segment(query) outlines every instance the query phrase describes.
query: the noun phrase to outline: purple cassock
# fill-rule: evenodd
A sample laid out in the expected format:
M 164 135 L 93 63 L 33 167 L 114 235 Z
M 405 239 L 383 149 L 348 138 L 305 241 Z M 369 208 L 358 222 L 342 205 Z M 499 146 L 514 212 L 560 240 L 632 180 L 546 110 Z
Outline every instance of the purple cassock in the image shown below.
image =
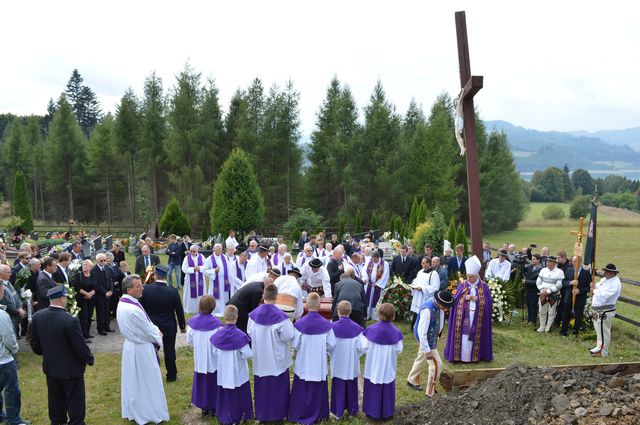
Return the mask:
M 289 404 L 289 421 L 294 423 L 311 424 L 327 420 L 329 416 L 328 388 L 326 380 L 320 381 L 307 381 L 299 378 L 295 373 L 294 376 Z M 331 330 L 332 326 L 331 322 L 325 319 L 317 312 L 310 312 L 294 324 L 294 327 L 303 334 L 310 335 L 319 335 L 327 332 Z
M 369 417 L 376 419 L 387 419 L 393 417 L 395 406 L 395 380 L 385 384 L 375 384 L 365 377 L 364 382 L 362 411 Z M 378 322 L 368 327 L 363 334 L 368 340 L 379 345 L 395 345 L 404 338 L 401 331 L 394 326 L 391 322 Z
M 354 416 L 358 414 L 359 409 L 358 400 L 358 378 L 348 380 L 332 377 L 331 392 L 331 412 L 338 417 L 341 418 L 346 409 L 350 416 Z M 347 317 L 340 317 L 338 321 L 333 323 L 333 330 L 336 338 L 349 339 L 359 336 L 362 332 L 365 329 Z
M 253 409 L 250 382 L 249 380 L 239 387 L 232 389 L 226 389 L 219 385 L 217 387 L 217 391 L 216 416 L 221 424 L 233 424 L 253 419 Z M 232 324 L 225 325 L 211 337 L 210 341 L 217 349 L 228 351 L 239 350 L 250 342 L 250 338 L 242 331 Z
M 454 304 L 450 310 L 447 340 L 444 352 L 445 358 L 450 362 L 461 361 L 462 335 L 468 335 L 473 345 L 471 357 L 471 362 L 484 361 L 491 361 L 493 357 L 492 352 L 492 300 L 488 286 L 479 279 L 477 289 L 478 300 L 473 321 L 469 321 L 469 301 L 465 301 L 465 296 L 470 294 L 470 285 L 468 281 L 458 285 L 454 299 Z
M 192 403 L 197 407 L 203 410 L 214 411 L 216 406 L 217 396 L 217 372 L 211 373 L 202 373 L 194 372 L 192 391 Z M 217 318 L 210 314 L 198 314 L 188 320 L 188 324 L 191 329 L 198 331 L 211 331 L 221 326 L 221 322 Z
M 259 421 L 281 421 L 287 418 L 289 402 L 290 380 L 288 368 L 278 376 L 258 376 L 254 374 L 255 417 Z M 249 317 L 256 323 L 263 326 L 272 326 L 285 320 L 289 320 L 288 316 L 274 305 L 270 304 L 263 304 L 249 313 Z

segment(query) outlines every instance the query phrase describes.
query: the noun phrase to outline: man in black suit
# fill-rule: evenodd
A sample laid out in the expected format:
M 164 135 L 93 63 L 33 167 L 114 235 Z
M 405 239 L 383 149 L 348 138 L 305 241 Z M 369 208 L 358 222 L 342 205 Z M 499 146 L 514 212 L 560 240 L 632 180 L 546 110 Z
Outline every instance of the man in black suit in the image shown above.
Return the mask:
M 168 286 L 166 281 L 168 272 L 168 267 L 164 265 L 158 265 L 155 270 L 155 276 L 156 280 L 154 284 L 145 285 L 140 301 L 152 322 L 159 328 L 162 333 L 164 357 L 167 371 L 166 378 L 168 382 L 176 381 L 177 377 L 175 343 L 177 331 L 176 322 L 176 316 L 181 333 L 186 333 L 186 326 L 182 303 L 177 289 L 172 287 Z
M 237 328 L 245 332 L 247 331 L 248 318 L 248 314 L 260 305 L 264 288 L 267 284 L 275 282 L 272 277 L 267 277 L 264 282 L 259 281 L 248 283 L 241 287 L 233 296 L 227 304 L 237 306 L 238 312 L 238 319 L 236 323 Z
M 28 264 L 31 258 L 31 253 L 29 252 L 21 251 L 18 256 L 17 260 L 18 260 L 16 264 L 12 267 L 11 272 L 10 282 L 15 285 L 17 274 L 23 269 L 28 267 Z
M 141 249 L 141 255 L 136 258 L 135 269 L 135 273 L 142 277 L 143 281 L 145 274 L 147 266 L 156 266 L 160 264 L 160 260 L 158 256 L 150 253 L 150 249 L 148 245 L 143 245 Z
M 120 243 L 116 241 L 113 246 L 113 250 L 111 252 L 113 255 L 115 264 L 119 265 L 121 261 L 125 261 L 125 253 L 126 252 L 122 251 Z
M 79 240 L 75 240 L 77 241 L 74 241 L 69 252 L 72 256 L 72 260 L 84 260 L 84 255 L 82 251 L 82 242 Z
M 332 290 L 332 294 L 335 286 L 340 280 L 340 277 L 344 271 L 343 260 L 343 249 L 341 245 L 337 245 L 333 250 L 332 257 L 328 263 L 326 267 L 328 273 L 330 278 L 330 282 Z
M 38 294 L 38 308 L 43 309 L 49 306 L 49 299 L 47 295 L 48 290 L 56 286 L 56 282 L 54 281 L 53 276 L 57 270 L 57 260 L 51 257 L 46 257 L 42 264 L 42 270 L 38 276 L 37 280 Z
M 115 332 L 110 327 L 110 312 L 109 314 L 110 299 L 113 293 L 113 280 L 111 271 L 107 266 L 106 254 L 101 253 L 96 256 L 97 264 L 92 268 L 91 272 L 96 278 L 96 291 L 95 298 L 96 322 L 98 334 L 105 336 L 109 332 Z
M 47 378 L 49 418 L 52 424 L 84 425 L 85 415 L 85 395 L 84 374 L 86 365 L 94 365 L 94 358 L 83 336 L 79 321 L 66 312 L 67 297 L 65 286 L 57 286 L 47 291 L 47 295 L 50 300 L 50 306 L 46 309 L 37 312 L 32 318 L 30 344 L 33 352 L 43 356 L 43 371 Z
M 56 271 L 53 276 L 54 282 L 64 284 L 69 284 L 69 277 L 68 268 L 70 264 L 72 258 L 71 254 L 66 252 L 61 252 L 58 257 L 58 266 Z
M 460 272 L 463 277 L 466 273 L 466 269 L 465 264 L 467 257 L 463 255 L 464 250 L 464 246 L 462 244 L 458 244 L 455 248 L 456 256 L 452 256 L 449 260 L 448 265 L 448 272 L 451 280 L 458 280 L 458 270 Z
M 117 305 L 119 301 L 120 296 L 122 295 L 121 284 L 125 276 L 121 270 L 112 252 L 110 251 L 105 253 L 106 259 L 106 267 L 108 268 L 111 275 L 111 279 L 113 286 L 112 294 L 109 301 L 108 311 L 110 315 L 110 317 L 115 318 Z
M 392 275 L 401 277 L 406 283 L 410 284 L 413 279 L 415 266 L 415 260 L 406 253 L 408 249 L 406 245 L 402 245 L 399 250 L 400 251 L 399 255 L 395 256 L 392 261 L 390 269 L 390 272 Z
M 300 252 L 304 251 L 304 246 L 305 244 L 310 242 L 310 238 L 307 236 L 307 232 L 306 231 L 302 231 L 301 234 L 301 236 L 298 241 L 298 247 Z
M 351 268 L 341 275 L 341 281 L 337 283 L 333 292 L 332 315 L 333 322 L 338 320 L 337 308 L 338 302 L 345 300 L 351 302 L 352 310 L 349 316 L 355 323 L 365 327 L 366 309 L 367 305 L 365 296 L 364 287 L 360 282 L 354 280 L 354 270 Z

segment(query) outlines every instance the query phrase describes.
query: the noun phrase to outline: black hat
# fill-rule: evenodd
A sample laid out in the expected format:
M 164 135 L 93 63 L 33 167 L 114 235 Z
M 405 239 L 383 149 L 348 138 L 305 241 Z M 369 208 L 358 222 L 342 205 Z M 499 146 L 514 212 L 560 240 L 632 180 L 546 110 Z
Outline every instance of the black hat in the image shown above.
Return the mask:
M 322 266 L 323 264 L 323 263 L 320 259 L 316 258 L 315 258 L 309 262 L 309 266 L 313 268 L 318 268 Z
M 558 262 L 556 256 L 548 256 L 546 259 L 547 262 L 551 262 L 556 263 Z
M 166 265 L 162 264 L 158 264 L 155 268 L 155 272 L 154 272 L 156 277 L 166 277 L 168 274 L 168 268 Z
M 299 279 L 302 275 L 299 269 L 295 267 L 293 268 L 286 273 L 291 274 L 296 274 Z
M 281 272 L 279 268 L 271 268 L 270 273 L 276 276 L 281 276 Z
M 498 253 L 500 256 L 504 256 L 507 257 L 508 255 L 507 251 L 503 249 L 500 249 L 498 252 Z
M 606 271 L 611 272 L 616 274 L 619 272 L 616 267 L 613 263 L 610 263 L 606 265 L 603 270 Z
M 50 300 L 59 298 L 63 296 L 67 296 L 68 295 L 66 289 L 64 285 L 58 285 L 54 287 L 49 289 L 46 294 L 47 296 Z
M 437 303 L 445 307 L 450 307 L 452 306 L 454 301 L 451 292 L 444 290 L 440 290 L 442 291 L 438 291 L 435 295 L 435 299 Z
M 258 248 L 259 251 L 264 252 L 269 252 L 269 248 L 268 246 L 260 245 Z

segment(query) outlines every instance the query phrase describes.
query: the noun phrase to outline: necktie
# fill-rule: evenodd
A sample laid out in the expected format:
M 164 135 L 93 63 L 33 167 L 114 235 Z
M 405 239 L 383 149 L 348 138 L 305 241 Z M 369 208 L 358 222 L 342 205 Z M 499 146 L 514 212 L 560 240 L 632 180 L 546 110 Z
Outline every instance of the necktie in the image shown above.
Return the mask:
M 150 263 L 149 258 L 150 257 L 145 257 L 145 267 L 148 267 Z

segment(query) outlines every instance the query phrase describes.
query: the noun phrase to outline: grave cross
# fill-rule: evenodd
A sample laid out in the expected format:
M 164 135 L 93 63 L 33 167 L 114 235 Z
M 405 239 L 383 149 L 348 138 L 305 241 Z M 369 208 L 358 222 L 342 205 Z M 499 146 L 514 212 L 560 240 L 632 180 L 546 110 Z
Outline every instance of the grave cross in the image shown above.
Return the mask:
M 483 76 L 471 76 L 465 12 L 455 12 L 456 31 L 461 85 L 462 91 L 459 101 L 463 103 L 463 114 L 464 136 L 466 148 L 466 165 L 468 192 L 468 200 L 470 231 L 472 246 L 472 251 L 482 262 L 482 227 L 480 201 L 480 192 L 476 136 L 474 103 L 473 99 L 475 95 L 483 86 Z

